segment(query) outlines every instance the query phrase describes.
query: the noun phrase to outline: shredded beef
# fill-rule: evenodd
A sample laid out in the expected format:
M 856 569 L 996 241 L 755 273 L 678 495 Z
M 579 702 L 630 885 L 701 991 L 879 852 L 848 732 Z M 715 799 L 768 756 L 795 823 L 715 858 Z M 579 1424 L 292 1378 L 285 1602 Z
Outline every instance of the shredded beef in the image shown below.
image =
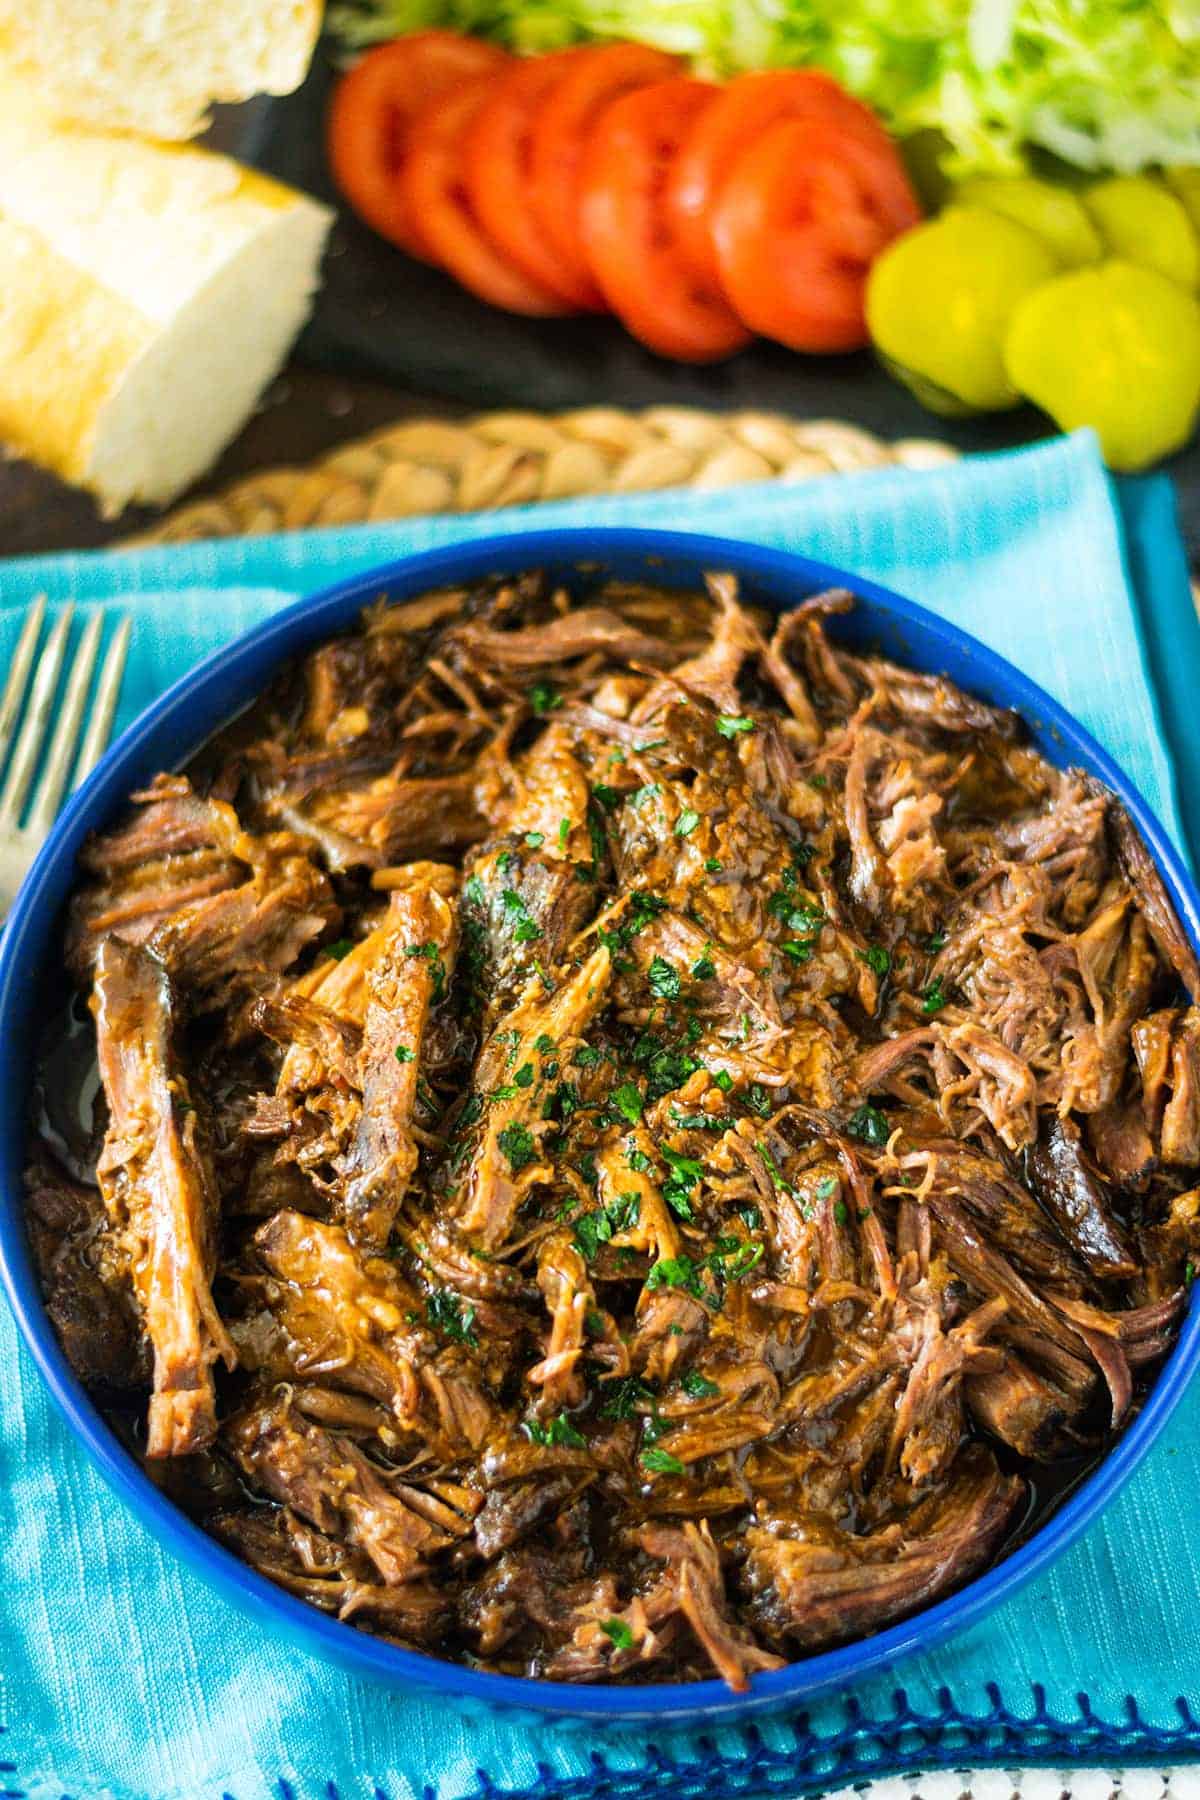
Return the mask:
M 727 575 L 689 594 L 581 576 L 576 592 L 531 575 L 371 608 L 360 628 L 314 650 L 179 774 L 162 775 L 82 851 L 62 960 L 93 1017 L 100 1097 L 87 1143 L 35 1132 L 27 1179 L 29 1228 L 48 1309 L 70 1360 L 173 1496 L 235 1553 L 314 1606 L 388 1639 L 511 1672 L 590 1683 L 720 1677 L 739 1690 L 784 1660 L 875 1631 L 946 1594 L 1001 1556 L 1029 1512 L 1028 1470 L 1099 1457 L 1174 1340 L 1200 1242 L 1200 975 L 1157 869 L 1120 805 L 1088 776 L 1053 768 L 1023 741 L 1022 724 L 953 685 L 846 646 L 847 593 L 820 594 L 775 620 L 746 604 Z

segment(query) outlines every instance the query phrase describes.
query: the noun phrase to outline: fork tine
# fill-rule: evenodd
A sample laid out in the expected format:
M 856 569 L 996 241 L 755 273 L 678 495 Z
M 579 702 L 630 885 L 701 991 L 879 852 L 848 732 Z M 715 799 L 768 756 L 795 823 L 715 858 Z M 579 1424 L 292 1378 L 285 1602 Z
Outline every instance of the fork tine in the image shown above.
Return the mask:
M 69 602 L 50 632 L 37 663 L 23 723 L 16 744 L 0 800 L 0 826 L 15 828 L 19 821 L 20 809 L 38 759 L 47 723 L 51 712 L 66 645 L 73 609 Z
M 24 830 L 40 838 L 46 834 L 56 814 L 73 758 L 103 623 L 103 614 L 96 611 L 84 630 L 68 676 L 52 740 L 47 751 L 42 773 L 31 804 Z
M 0 702 L 0 769 L 7 754 L 11 735 L 23 696 L 36 645 L 40 634 L 46 607 L 46 599 L 43 595 L 38 597 L 30 609 L 15 649 L 8 678 Z
M 90 772 L 107 746 L 125 664 L 131 631 L 131 618 L 127 615 L 120 620 L 102 665 L 92 707 L 75 768 L 74 787 L 78 786 Z

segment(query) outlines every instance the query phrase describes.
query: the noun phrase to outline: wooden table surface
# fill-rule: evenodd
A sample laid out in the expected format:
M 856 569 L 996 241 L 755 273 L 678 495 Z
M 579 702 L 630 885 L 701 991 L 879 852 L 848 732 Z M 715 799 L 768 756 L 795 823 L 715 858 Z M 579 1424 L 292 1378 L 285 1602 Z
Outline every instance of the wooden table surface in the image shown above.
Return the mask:
M 304 464 L 331 447 L 389 423 L 420 416 L 454 418 L 474 410 L 441 396 L 422 394 L 376 380 L 351 378 L 293 363 L 270 388 L 258 410 L 196 494 L 206 493 L 250 471 L 281 464 Z M 67 487 L 27 463 L 0 461 L 0 557 L 105 545 L 133 534 L 156 515 L 132 508 L 115 521 L 101 519 L 90 497 Z M 1183 527 L 1193 568 L 1200 573 L 1200 446 L 1195 445 L 1175 463 Z M 930 420 L 929 435 L 937 435 L 937 420 Z

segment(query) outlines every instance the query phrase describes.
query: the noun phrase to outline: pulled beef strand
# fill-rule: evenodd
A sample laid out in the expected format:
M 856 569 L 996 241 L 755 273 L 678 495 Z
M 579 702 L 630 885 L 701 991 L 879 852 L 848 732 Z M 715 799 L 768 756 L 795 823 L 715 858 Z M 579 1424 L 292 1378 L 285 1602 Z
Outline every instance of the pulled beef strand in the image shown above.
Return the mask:
M 369 609 L 359 629 L 318 648 L 179 774 L 161 775 L 82 853 L 63 965 L 91 1008 L 100 1087 L 92 1129 L 68 1147 L 43 1118 L 31 1150 L 27 1215 L 48 1309 L 72 1365 L 153 1462 L 158 1481 L 236 1554 L 309 1603 L 384 1638 L 509 1672 L 582 1682 L 721 1677 L 736 1689 L 792 1657 L 878 1630 L 967 1581 L 1003 1552 L 1056 1471 L 1100 1454 L 1174 1340 L 1200 1244 L 1200 973 L 1156 869 L 1123 808 L 1088 776 L 1054 769 L 1026 746 L 1016 716 L 839 641 L 840 590 L 772 621 L 744 604 L 728 575 L 691 594 L 592 578 L 574 595 L 535 574 Z

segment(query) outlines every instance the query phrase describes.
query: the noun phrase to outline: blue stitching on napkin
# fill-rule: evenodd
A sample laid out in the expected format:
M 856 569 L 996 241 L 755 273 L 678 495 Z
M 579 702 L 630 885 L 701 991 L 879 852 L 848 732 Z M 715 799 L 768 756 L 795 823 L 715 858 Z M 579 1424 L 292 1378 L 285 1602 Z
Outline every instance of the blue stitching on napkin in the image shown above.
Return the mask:
M 652 1742 L 634 1767 L 612 1768 L 601 1751 L 590 1753 L 591 1773 L 563 1778 L 541 1761 L 532 1787 L 501 1787 L 482 1767 L 475 1771 L 476 1788 L 458 1800 L 713 1800 L 763 1800 L 793 1792 L 799 1779 L 807 1792 L 867 1779 L 946 1768 L 1056 1765 L 1085 1758 L 1100 1764 L 1159 1763 L 1200 1756 L 1200 1725 L 1185 1695 L 1175 1697 L 1179 1726 L 1156 1726 L 1143 1720 L 1135 1696 L 1125 1697 L 1125 1722 L 1108 1721 L 1095 1712 L 1087 1692 L 1077 1694 L 1078 1719 L 1062 1719 L 1048 1712 L 1044 1687 L 1032 1684 L 1033 1713 L 1023 1717 L 1006 1707 L 998 1684 L 987 1684 L 988 1711 L 974 1714 L 958 1708 L 948 1687 L 938 1691 L 936 1713 L 913 1709 L 903 1688 L 894 1690 L 891 1718 L 868 1718 L 854 1698 L 846 1699 L 847 1725 L 836 1732 L 812 1732 L 805 1712 L 786 1722 L 795 1744 L 791 1752 L 771 1748 L 753 1723 L 735 1729 L 745 1748 L 741 1754 L 726 1754 L 707 1735 L 698 1738 L 699 1757 L 679 1761 Z M 355 1800 L 328 1780 L 307 1795 L 281 1775 L 272 1786 L 279 1800 Z M 0 1787 L 0 1800 L 28 1800 L 24 1789 Z M 394 1800 L 387 1790 L 372 1781 L 369 1800 Z M 439 1800 L 434 1786 L 424 1785 L 420 1800 Z M 16 1763 L 2 1761 L 0 1776 L 19 1773 Z M 241 1800 L 225 1790 L 219 1800 Z
M 501 1787 L 482 1768 L 476 1771 L 477 1788 L 468 1800 L 706 1800 L 715 1793 L 726 1799 L 793 1792 L 796 1779 L 825 1787 L 874 1776 L 913 1773 L 944 1767 L 1050 1764 L 1086 1756 L 1099 1762 L 1179 1760 L 1181 1754 L 1200 1754 L 1200 1728 L 1185 1697 L 1175 1699 L 1181 1722 L 1175 1728 L 1146 1724 L 1132 1695 L 1126 1698 L 1126 1721 L 1109 1723 L 1094 1712 L 1087 1693 L 1078 1694 L 1079 1717 L 1075 1721 L 1059 1719 L 1047 1711 L 1044 1688 L 1033 1686 L 1034 1713 L 1024 1718 L 1006 1708 L 998 1686 L 988 1684 L 989 1712 L 974 1715 L 957 1708 L 948 1689 L 939 1691 L 937 1714 L 913 1710 L 903 1689 L 894 1694 L 895 1715 L 889 1720 L 865 1718 L 857 1702 L 847 1701 L 848 1725 L 836 1733 L 812 1733 L 803 1714 L 791 1723 L 795 1752 L 771 1750 L 753 1724 L 740 1730 L 746 1749 L 742 1756 L 724 1754 L 709 1737 L 698 1739 L 701 1757 L 681 1763 L 651 1743 L 641 1764 L 629 1769 L 612 1769 L 601 1752 L 591 1753 L 591 1776 L 558 1777 L 543 1763 L 533 1786 L 519 1789 Z M 905 1748 L 904 1736 L 917 1740 Z

